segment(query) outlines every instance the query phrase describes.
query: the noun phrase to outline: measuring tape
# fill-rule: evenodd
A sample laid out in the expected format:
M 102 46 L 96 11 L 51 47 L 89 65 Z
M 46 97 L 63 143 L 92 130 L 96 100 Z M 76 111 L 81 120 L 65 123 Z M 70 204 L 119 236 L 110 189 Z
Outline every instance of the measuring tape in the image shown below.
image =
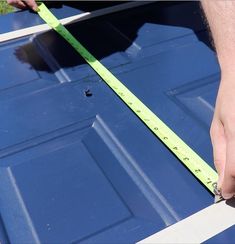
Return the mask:
M 162 121 L 143 103 L 104 66 L 69 32 L 49 10 L 42 2 L 38 8 L 38 13 L 43 20 L 67 41 L 85 60 L 106 83 L 121 99 L 146 125 L 177 157 L 191 172 L 194 176 L 204 184 L 210 192 L 214 193 L 215 186 L 218 178 L 217 173 L 195 152 L 179 137 Z

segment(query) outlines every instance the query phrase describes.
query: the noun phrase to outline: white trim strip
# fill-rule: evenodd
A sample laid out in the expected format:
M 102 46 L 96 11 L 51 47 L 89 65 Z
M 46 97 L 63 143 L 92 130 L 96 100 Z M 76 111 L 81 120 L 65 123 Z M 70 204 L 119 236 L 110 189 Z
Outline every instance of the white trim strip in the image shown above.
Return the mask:
M 235 200 L 232 201 L 230 206 L 224 201 L 210 206 L 200 211 L 177 223 L 171 226 L 166 228 L 159 232 L 139 242 L 139 244 L 164 243 L 201 243 L 222 232 L 235 224 Z
M 92 18 L 120 11 L 148 4 L 151 2 L 145 2 L 139 1 L 141 2 L 130 2 L 98 10 L 93 11 L 91 12 L 87 12 L 80 14 L 64 18 L 60 20 L 63 25 L 69 24 L 75 22 L 86 20 Z M 40 24 L 42 25 L 38 25 L 26 28 L 13 31 L 1 34 L 0 35 L 0 43 L 6 41 L 12 40 L 21 37 L 33 34 L 44 31 L 50 30 L 51 28 L 46 24 Z

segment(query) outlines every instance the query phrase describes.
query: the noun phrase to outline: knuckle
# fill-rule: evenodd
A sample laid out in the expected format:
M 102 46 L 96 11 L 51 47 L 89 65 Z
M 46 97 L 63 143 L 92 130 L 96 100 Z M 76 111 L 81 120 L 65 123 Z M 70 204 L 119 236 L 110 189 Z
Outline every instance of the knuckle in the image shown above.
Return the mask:
M 213 124 L 211 124 L 210 131 L 210 135 L 213 135 L 213 129 L 214 131 Z
M 213 136 L 214 134 L 215 128 L 215 124 L 213 120 L 210 127 L 210 135 Z
M 214 129 L 212 125 L 210 128 L 210 136 L 212 140 L 214 136 Z
M 216 126 L 216 124 L 213 120 L 210 128 L 210 136 L 213 143 L 215 137 L 218 135 L 219 131 L 218 126 Z

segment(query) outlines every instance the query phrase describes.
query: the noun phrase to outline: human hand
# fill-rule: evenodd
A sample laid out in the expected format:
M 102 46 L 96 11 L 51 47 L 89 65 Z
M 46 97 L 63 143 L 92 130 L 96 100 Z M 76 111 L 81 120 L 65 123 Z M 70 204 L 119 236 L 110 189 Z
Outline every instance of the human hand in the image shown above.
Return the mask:
M 7 0 L 8 4 L 13 6 L 17 8 L 23 9 L 30 8 L 35 11 L 37 11 L 38 7 L 36 2 L 34 1 L 36 0 Z
M 218 185 L 218 189 L 220 189 L 224 199 L 229 199 L 235 196 L 235 81 L 234 77 L 230 77 L 224 78 L 221 81 L 217 97 L 214 115 L 212 122 L 210 131 L 213 148 L 214 162 L 219 176 Z

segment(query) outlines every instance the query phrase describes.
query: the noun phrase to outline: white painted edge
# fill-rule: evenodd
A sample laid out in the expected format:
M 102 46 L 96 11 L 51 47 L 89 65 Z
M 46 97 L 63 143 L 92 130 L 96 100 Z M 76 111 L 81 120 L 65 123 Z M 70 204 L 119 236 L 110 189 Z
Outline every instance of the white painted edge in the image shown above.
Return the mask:
M 235 224 L 235 200 L 233 200 L 228 204 L 224 201 L 212 205 L 192 215 L 187 218 L 180 221 L 173 225 L 166 228 L 161 231 L 156 233 L 141 241 L 137 244 L 165 243 L 201 243 L 222 232 Z
M 137 1 L 139 2 L 130 2 L 118 5 L 97 10 L 91 12 L 87 12 L 80 14 L 61 19 L 60 18 L 60 22 L 64 25 L 72 23 L 89 19 L 108 14 L 140 6 L 145 5 L 150 3 L 152 2 L 141 2 Z M 46 24 L 40 24 L 42 25 L 38 25 L 26 28 L 13 31 L 1 34 L 0 35 L 0 43 L 29 35 L 52 29 Z

